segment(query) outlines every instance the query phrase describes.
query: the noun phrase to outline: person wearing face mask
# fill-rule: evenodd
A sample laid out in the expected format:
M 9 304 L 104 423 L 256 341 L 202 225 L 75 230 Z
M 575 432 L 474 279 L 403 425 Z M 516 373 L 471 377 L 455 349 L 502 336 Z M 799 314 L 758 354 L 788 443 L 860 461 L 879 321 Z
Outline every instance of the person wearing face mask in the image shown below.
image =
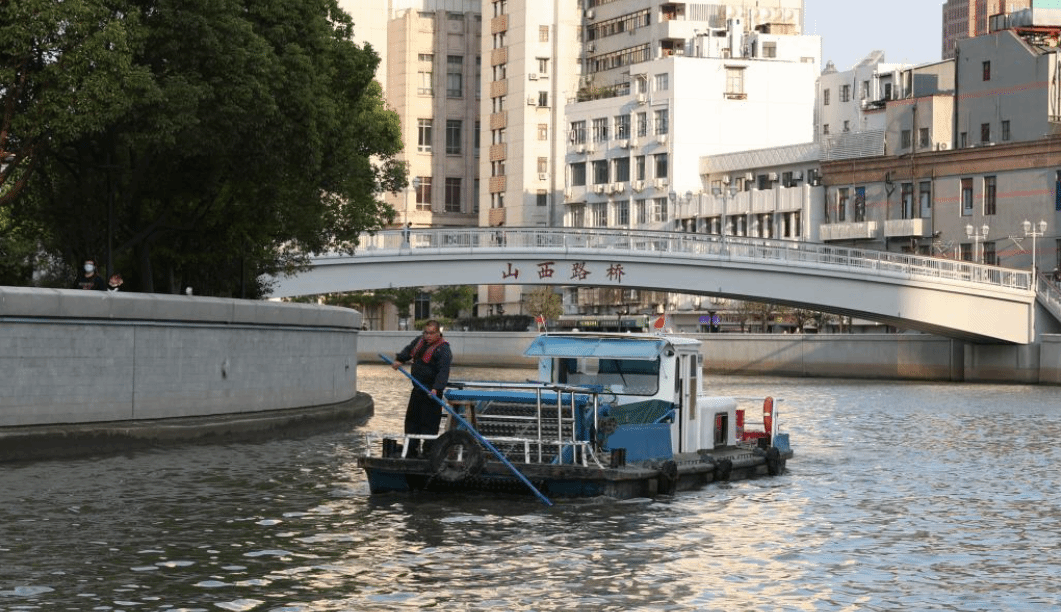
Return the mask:
M 79 289 L 107 291 L 107 284 L 100 275 L 96 273 L 95 262 L 91 259 L 86 259 L 84 263 L 84 272 L 79 276 L 73 287 Z

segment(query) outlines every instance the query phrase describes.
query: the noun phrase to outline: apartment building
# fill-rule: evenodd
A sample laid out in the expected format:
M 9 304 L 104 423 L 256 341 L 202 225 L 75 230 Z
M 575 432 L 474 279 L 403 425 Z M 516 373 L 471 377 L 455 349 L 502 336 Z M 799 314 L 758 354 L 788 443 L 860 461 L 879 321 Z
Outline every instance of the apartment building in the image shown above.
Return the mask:
M 991 17 L 1030 8 L 1035 3 L 1046 9 L 1058 3 L 1052 1 L 1020 0 L 947 0 L 942 7 L 942 59 L 952 59 L 955 55 L 957 42 L 963 39 L 987 34 L 991 29 Z
M 403 156 L 409 166 L 410 186 L 405 192 L 390 196 L 390 203 L 398 213 L 396 224 L 417 227 L 474 226 L 478 219 L 480 127 L 479 117 L 482 19 L 478 0 L 426 0 L 412 7 L 393 13 L 387 24 L 385 97 L 400 117 L 405 147 Z

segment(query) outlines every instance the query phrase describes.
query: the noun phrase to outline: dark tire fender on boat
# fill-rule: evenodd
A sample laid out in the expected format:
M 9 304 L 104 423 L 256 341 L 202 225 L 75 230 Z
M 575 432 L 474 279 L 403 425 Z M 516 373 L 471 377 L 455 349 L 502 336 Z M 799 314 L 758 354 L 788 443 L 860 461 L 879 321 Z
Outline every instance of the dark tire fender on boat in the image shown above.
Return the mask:
M 782 459 L 780 451 L 775 447 L 770 447 L 765 454 L 766 464 L 769 475 L 774 476 L 781 474 L 784 469 L 784 460 Z
M 662 464 L 659 471 L 658 480 L 657 493 L 664 495 L 673 495 L 677 489 L 678 479 L 678 468 L 675 461 L 669 460 Z
M 714 477 L 714 481 L 728 481 L 732 471 L 733 462 L 729 459 L 722 459 L 715 464 Z
M 443 433 L 432 443 L 429 458 L 430 469 L 434 476 L 446 482 L 457 482 L 476 475 L 481 471 L 485 463 L 486 459 L 483 449 L 475 438 L 470 432 L 463 430 L 450 430 Z M 450 461 L 449 456 L 450 452 L 455 447 L 463 447 L 463 453 L 460 461 Z

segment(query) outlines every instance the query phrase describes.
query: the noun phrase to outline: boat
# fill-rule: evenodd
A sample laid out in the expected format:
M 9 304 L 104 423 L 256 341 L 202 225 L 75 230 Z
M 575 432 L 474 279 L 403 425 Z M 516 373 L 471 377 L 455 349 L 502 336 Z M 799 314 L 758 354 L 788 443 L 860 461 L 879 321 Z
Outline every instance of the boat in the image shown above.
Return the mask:
M 652 497 L 701 488 L 708 484 L 783 473 L 792 454 L 788 434 L 780 431 L 778 413 L 781 399 L 710 396 L 703 392 L 703 360 L 698 339 L 679 335 L 638 333 L 544 332 L 533 340 L 523 354 L 538 360 L 537 381 L 451 381 L 439 403 L 447 411 L 439 435 L 369 433 L 358 465 L 365 471 L 371 493 L 430 491 L 535 492 L 543 499 L 605 496 L 620 499 Z M 411 454 L 409 441 L 420 438 L 424 453 Z

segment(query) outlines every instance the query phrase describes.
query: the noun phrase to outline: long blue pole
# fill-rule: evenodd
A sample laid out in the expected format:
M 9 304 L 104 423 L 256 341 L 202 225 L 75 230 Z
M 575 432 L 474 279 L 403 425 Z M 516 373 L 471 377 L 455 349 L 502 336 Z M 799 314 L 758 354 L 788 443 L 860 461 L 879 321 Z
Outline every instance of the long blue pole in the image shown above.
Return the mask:
M 402 368 L 398 366 L 397 370 L 401 372 L 430 397 L 438 403 L 485 447 L 489 450 L 543 502 L 547 506 L 553 506 L 552 502 L 545 496 L 498 450 L 470 424 L 467 420 L 462 417 L 440 397 L 434 395 L 427 387 L 417 380 Z M 394 361 L 383 354 L 377 354 L 387 363 L 393 365 Z

